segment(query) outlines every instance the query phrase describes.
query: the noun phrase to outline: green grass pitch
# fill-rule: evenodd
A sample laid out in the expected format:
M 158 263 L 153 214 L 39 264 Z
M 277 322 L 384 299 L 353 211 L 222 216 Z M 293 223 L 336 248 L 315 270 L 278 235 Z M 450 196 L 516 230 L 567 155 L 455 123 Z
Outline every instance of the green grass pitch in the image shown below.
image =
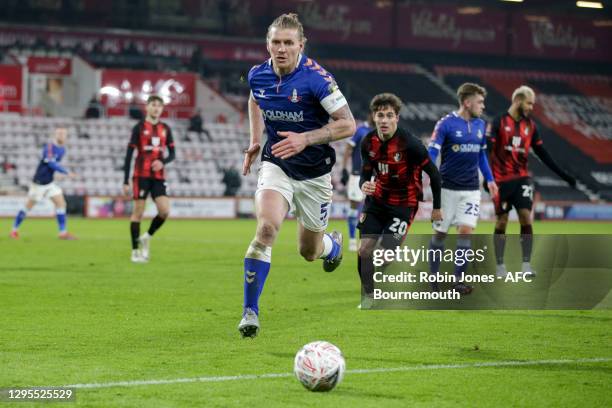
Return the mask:
M 274 249 L 272 268 L 261 302 L 262 331 L 257 339 L 241 340 L 236 329 L 241 312 L 243 283 L 242 258 L 254 231 L 254 220 L 218 221 L 169 221 L 152 241 L 152 261 L 144 266 L 129 263 L 129 221 L 69 219 L 69 227 L 80 239 L 74 242 L 58 241 L 54 220 L 25 220 L 19 242 L 7 239 L 12 220 L 2 218 L 0 244 L 0 387 L 39 386 L 185 379 L 208 376 L 203 381 L 77 389 L 76 406 L 91 407 L 453 407 L 511 407 L 612 406 L 612 311 L 358 311 L 359 297 L 355 255 L 346 252 L 344 264 L 332 274 L 323 273 L 320 262 L 306 263 L 297 254 L 295 222 L 286 221 Z M 348 371 L 343 382 L 331 393 L 309 393 L 292 376 L 231 378 L 235 376 L 291 373 L 294 353 L 304 344 L 322 338 L 339 346 L 345 355 Z M 535 233 L 612 233 L 612 223 L 535 223 Z M 429 223 L 416 223 L 410 233 L 429 233 Z M 482 222 L 477 232 L 490 233 L 493 225 Z M 331 225 L 344 231 L 345 223 L 335 220 Z M 381 369 L 377 372 L 355 373 L 355 369 Z M 510 361 L 528 362 L 524 365 L 502 365 Z M 509 232 L 519 232 L 515 222 Z M 405 366 L 401 371 L 385 370 Z M 18 407 L 34 406 L 19 402 Z

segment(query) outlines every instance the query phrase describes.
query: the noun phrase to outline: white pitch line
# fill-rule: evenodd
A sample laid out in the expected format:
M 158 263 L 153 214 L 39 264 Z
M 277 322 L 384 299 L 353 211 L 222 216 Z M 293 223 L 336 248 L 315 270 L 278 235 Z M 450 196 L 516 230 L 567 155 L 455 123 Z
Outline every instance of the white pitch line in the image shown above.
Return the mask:
M 396 372 L 403 372 L 427 370 L 452 369 L 477 368 L 490 367 L 512 367 L 542 365 L 557 365 L 591 363 L 610 362 L 612 358 L 601 357 L 601 358 L 567 359 L 543 360 L 511 361 L 501 361 L 455 364 L 437 364 L 397 367 L 347 370 L 346 374 L 362 374 Z M 208 382 L 221 382 L 243 380 L 251 380 L 273 378 L 280 378 L 293 377 L 294 373 L 270 373 L 266 374 L 237 375 L 233 376 L 214 376 L 170 379 L 125 381 L 101 383 L 88 383 L 65 385 L 64 388 L 92 389 L 116 387 L 126 387 L 185 383 Z

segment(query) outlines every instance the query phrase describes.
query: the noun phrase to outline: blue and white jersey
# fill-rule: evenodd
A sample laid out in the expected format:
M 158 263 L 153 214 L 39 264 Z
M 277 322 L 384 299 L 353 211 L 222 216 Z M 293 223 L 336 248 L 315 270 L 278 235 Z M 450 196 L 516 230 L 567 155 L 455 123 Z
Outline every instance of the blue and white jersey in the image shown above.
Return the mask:
M 373 130 L 365 123 L 357 127 L 355 134 L 349 139 L 348 144 L 353 147 L 351 160 L 352 164 L 352 169 L 351 174 L 356 175 L 360 175 L 362 163 L 361 158 L 361 149 L 360 147 L 362 139 Z
M 65 154 L 65 149 L 63 146 L 59 146 L 52 143 L 47 143 L 43 148 L 41 159 L 39 163 L 33 178 L 33 182 L 40 185 L 45 185 L 53 182 L 54 173 L 57 171 L 64 174 L 69 172 L 59 164 Z
M 456 112 L 452 112 L 437 122 L 429 146 L 430 155 L 434 161 L 440 151 L 441 159 L 440 171 L 442 178 L 442 188 L 454 190 L 479 190 L 479 176 L 478 172 L 481 165 L 481 160 L 486 160 L 486 140 L 485 135 L 486 125 L 485 121 L 479 118 L 473 118 L 468 121 L 460 116 Z
M 262 112 L 268 136 L 262 152 L 262 161 L 268 161 L 277 165 L 290 177 L 297 180 L 313 179 L 330 172 L 335 162 L 335 150 L 328 144 L 309 146 L 297 155 L 284 160 L 274 157 L 271 152 L 271 146 L 284 139 L 276 134 L 280 131 L 287 131 L 302 133 L 320 128 L 329 123 L 330 115 L 347 104 L 332 75 L 313 60 L 303 55 L 299 55 L 296 69 L 290 73 L 281 77 L 274 72 L 271 59 L 260 65 L 254 66 L 248 74 L 248 81 L 253 97 Z

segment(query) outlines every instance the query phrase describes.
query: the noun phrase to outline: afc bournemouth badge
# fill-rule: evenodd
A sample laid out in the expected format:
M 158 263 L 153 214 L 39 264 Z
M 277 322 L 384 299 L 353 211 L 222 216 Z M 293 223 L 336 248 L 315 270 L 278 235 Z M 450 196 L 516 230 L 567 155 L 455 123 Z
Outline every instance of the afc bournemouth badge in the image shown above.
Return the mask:
M 361 213 L 359 219 L 359 223 L 363 223 L 365 221 L 366 217 L 366 213 Z
M 400 162 L 400 161 L 402 157 L 400 152 L 396 152 L 393 157 L 395 162 Z

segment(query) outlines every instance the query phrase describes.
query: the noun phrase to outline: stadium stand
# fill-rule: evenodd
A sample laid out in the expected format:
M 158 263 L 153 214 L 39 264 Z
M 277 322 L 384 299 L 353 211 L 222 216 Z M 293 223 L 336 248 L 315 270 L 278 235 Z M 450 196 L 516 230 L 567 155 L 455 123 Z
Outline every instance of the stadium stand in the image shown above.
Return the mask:
M 611 117 L 610 100 L 612 78 L 599 75 L 577 75 L 530 71 L 494 70 L 439 66 L 434 69 L 450 86 L 457 86 L 467 80 L 482 83 L 487 87 L 489 94 L 486 101 L 488 114 L 493 115 L 504 111 L 509 107 L 511 91 L 521 84 L 526 84 L 534 88 L 538 96 L 534 116 L 540 127 L 541 135 L 554 158 L 577 177 L 588 188 L 583 192 L 568 188 L 537 160 L 532 160 L 530 165 L 538 189 L 546 199 L 586 200 L 598 196 L 589 196 L 590 192 L 597 192 L 601 198 L 609 200 L 612 196 L 612 191 L 608 185 L 597 179 L 598 175 L 609 173 L 612 169 L 612 134 L 610 129 Z
M 127 119 L 107 119 L 91 120 L 35 117 L 3 116 L 0 122 L 0 149 L 5 156 L 13 158 L 15 167 L 13 187 L 26 191 L 40 157 L 40 150 L 54 126 L 63 125 L 69 128 L 66 163 L 69 168 L 79 174 L 79 178 L 62 180 L 61 184 L 68 195 L 119 195 L 123 177 L 123 160 L 128 139 L 135 122 Z M 206 126 L 215 141 L 202 143 L 195 134 L 188 134 L 186 121 L 168 121 L 174 133 L 177 149 L 177 160 L 168 169 L 168 180 L 172 196 L 187 197 L 194 196 L 209 197 L 222 196 L 225 188 L 222 182 L 222 170 L 233 167 L 241 170 L 243 147 L 248 136 L 243 127 L 231 124 L 211 124 Z M 256 187 L 256 174 L 244 178 L 241 194 L 252 194 Z

